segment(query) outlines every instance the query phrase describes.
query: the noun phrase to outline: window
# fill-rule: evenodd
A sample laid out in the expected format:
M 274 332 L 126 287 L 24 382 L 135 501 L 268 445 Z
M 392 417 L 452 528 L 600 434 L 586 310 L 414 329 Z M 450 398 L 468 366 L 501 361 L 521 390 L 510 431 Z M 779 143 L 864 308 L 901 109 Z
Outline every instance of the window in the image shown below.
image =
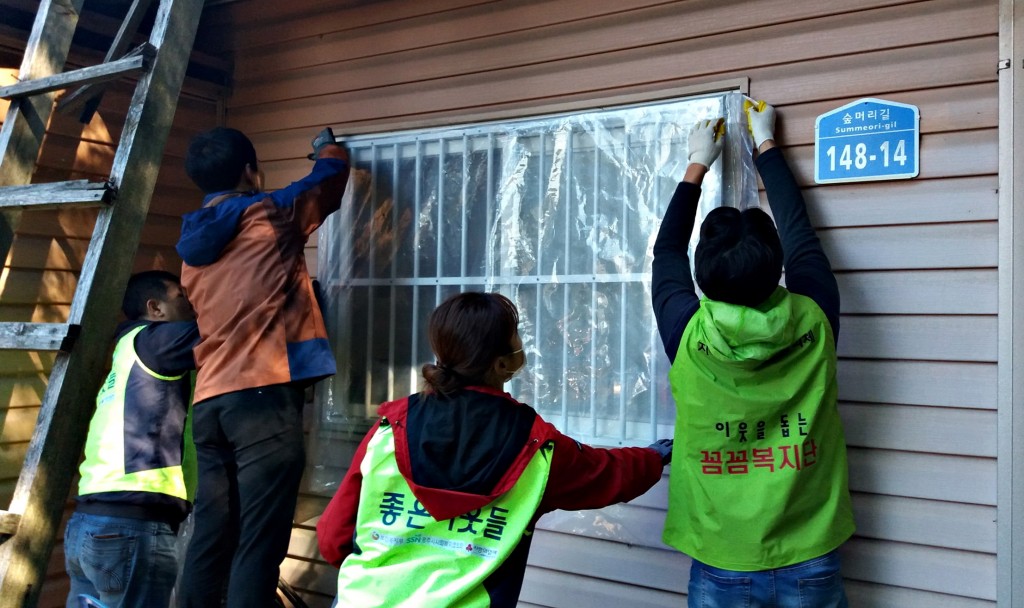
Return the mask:
M 426 318 L 434 307 L 451 294 L 467 290 L 499 291 L 519 306 L 527 367 L 506 389 L 575 439 L 598 445 L 645 445 L 659 436 L 671 436 L 674 412 L 667 381 L 668 363 L 655 326 L 650 299 L 651 249 L 665 208 L 685 170 L 688 129 L 699 117 L 741 116 L 740 95 L 721 93 L 651 104 L 476 125 L 358 137 L 347 140 L 355 168 L 350 199 L 320 230 L 319 277 L 340 372 L 319 393 L 322 426 L 344 423 L 364 428 L 380 403 L 418 391 L 422 364 L 433 361 L 426 334 Z M 705 179 L 701 214 L 738 196 L 726 184 L 754 183 L 752 166 L 730 167 L 722 162 Z M 730 125 L 728 145 L 747 141 Z

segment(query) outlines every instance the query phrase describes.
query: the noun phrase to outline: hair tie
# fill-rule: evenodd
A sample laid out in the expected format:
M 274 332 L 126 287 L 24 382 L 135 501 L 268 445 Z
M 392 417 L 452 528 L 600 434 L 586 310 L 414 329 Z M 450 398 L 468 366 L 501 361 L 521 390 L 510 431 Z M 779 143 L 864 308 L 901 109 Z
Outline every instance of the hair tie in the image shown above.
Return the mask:
M 458 377 L 461 375 L 450 365 L 437 362 L 436 367 L 450 377 Z

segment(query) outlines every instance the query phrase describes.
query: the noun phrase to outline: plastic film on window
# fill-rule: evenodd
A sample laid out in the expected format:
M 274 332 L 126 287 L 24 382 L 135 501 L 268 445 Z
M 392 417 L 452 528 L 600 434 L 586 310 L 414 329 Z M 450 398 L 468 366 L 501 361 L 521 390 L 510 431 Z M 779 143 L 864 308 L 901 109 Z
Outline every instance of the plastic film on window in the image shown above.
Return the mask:
M 713 207 L 757 205 L 757 184 L 740 94 L 728 93 L 636 106 L 499 123 L 348 139 L 354 170 L 342 210 L 332 216 L 320 231 L 318 270 L 328 331 L 338 362 L 338 374 L 318 385 L 311 460 L 317 466 L 312 489 L 329 495 L 337 485 L 342 468 L 381 404 L 421 389 L 421 366 L 434 360 L 425 330 L 428 314 L 449 295 L 468 290 L 498 291 L 517 304 L 527 366 L 505 389 L 576 440 L 600 446 L 644 445 L 673 433 L 674 409 L 667 381 L 668 365 L 651 310 L 651 252 L 664 212 L 687 166 L 687 133 L 696 120 L 723 116 L 727 121 L 724 152 L 704 180 L 698 222 Z M 698 234 L 690 236 L 691 258 Z

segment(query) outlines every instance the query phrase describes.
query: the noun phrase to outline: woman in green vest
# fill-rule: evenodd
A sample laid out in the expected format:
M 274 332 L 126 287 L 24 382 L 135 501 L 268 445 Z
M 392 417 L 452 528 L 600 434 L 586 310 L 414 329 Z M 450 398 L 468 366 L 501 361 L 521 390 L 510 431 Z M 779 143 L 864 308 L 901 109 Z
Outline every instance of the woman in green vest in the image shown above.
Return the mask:
M 558 431 L 529 407 L 503 391 L 504 385 L 526 365 L 516 306 L 501 294 L 468 292 L 451 297 L 434 310 L 429 319 L 429 338 L 437 362 L 423 366 L 424 391 L 380 406 L 380 418 L 360 444 L 347 475 L 317 525 L 319 548 L 329 563 L 339 567 L 338 605 L 365 608 L 513 607 L 517 604 L 534 527 L 540 515 L 556 509 L 594 509 L 634 499 L 656 484 L 671 453 L 671 440 L 662 440 L 647 448 L 602 449 L 583 445 Z

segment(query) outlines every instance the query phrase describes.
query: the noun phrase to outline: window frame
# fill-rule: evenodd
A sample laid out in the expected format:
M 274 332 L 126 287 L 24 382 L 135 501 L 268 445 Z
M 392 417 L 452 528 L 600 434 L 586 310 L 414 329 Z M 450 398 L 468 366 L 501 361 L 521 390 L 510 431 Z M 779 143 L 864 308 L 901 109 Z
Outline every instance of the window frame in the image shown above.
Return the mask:
M 458 116 L 461 120 L 423 119 L 408 121 L 383 121 L 346 131 L 346 140 L 353 143 L 371 140 L 380 143 L 409 140 L 409 135 L 419 131 L 439 129 L 463 129 L 470 131 L 479 126 L 505 122 L 516 122 L 538 118 L 607 110 L 716 95 L 735 93 L 748 94 L 749 80 L 742 78 L 660 89 L 656 91 L 631 93 L 569 101 L 557 101 L 525 108 L 503 109 Z M 331 388 L 318 387 L 316 425 L 323 436 L 350 436 L 364 433 L 375 420 L 374 416 L 332 415 L 324 402 L 330 398 Z M 438 271 L 438 277 L 406 279 L 393 276 L 381 284 L 381 279 L 355 279 L 349 282 L 349 286 L 388 287 L 435 284 L 440 295 L 442 286 L 475 286 L 470 277 L 441 277 Z M 650 281 L 650 268 L 638 276 L 610 277 L 634 281 Z M 393 355 L 397 325 L 393 321 L 389 326 L 388 343 Z M 368 410 L 380 404 L 371 399 L 372 385 L 367 381 L 365 406 Z M 424 333 L 420 320 L 413 314 L 410 333 Z M 618 441 L 605 437 L 598 445 L 634 445 L 638 443 Z M 663 351 L 656 330 L 652 327 L 653 348 L 658 352 Z M 338 248 L 343 252 L 352 245 L 352 235 L 346 235 Z M 388 400 L 404 396 L 391 393 L 395 385 L 393 378 L 388 379 Z M 553 420 L 543 412 L 544 417 L 571 434 L 573 429 L 565 429 L 563 421 Z M 319 256 L 322 261 L 326 235 L 322 229 Z M 650 391 L 652 404 L 652 427 L 659 426 L 654 419 L 654 391 Z M 345 360 L 339 356 L 339 374 L 344 374 Z M 722 193 L 724 205 L 737 203 L 726 199 L 728 190 Z M 399 162 L 392 162 L 392 171 L 398 176 Z M 725 174 L 733 169 L 725 165 L 720 171 Z M 414 240 L 419 238 L 419 232 L 414 230 Z M 729 161 L 723 156 L 722 164 L 728 165 Z M 488 199 L 493 201 L 493 193 L 488 192 Z M 392 300 L 391 318 L 395 319 Z M 589 441 L 595 437 L 583 437 Z M 622 425 L 626 424 L 623 413 Z

